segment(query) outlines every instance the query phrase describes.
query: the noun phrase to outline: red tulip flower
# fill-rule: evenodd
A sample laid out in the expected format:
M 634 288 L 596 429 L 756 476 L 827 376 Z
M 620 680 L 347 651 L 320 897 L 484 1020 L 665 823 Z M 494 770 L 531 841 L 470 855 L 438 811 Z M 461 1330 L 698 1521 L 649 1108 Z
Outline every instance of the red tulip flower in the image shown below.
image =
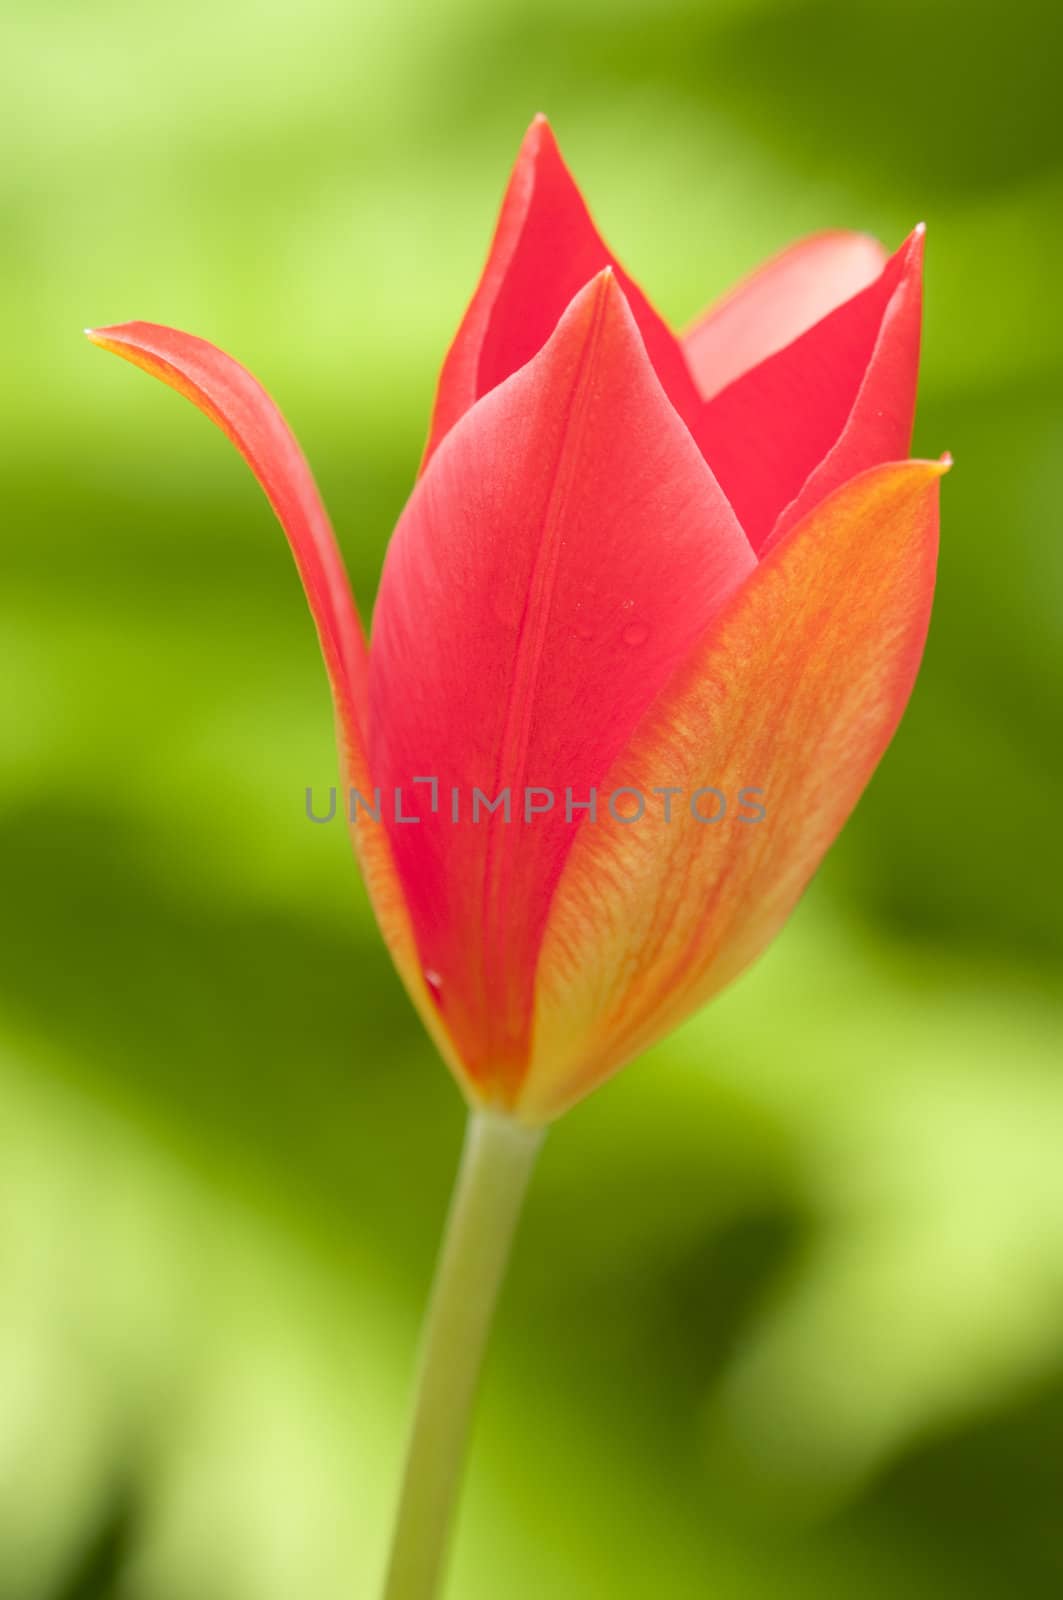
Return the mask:
M 390 543 L 367 647 L 336 544 L 304 458 L 272 401 L 246 371 L 209 343 L 164 327 L 132 322 L 90 336 L 179 389 L 218 423 L 248 460 L 280 519 L 296 558 L 329 672 L 359 855 L 382 930 L 410 995 L 471 1102 L 526 1128 L 546 1123 L 704 1002 L 758 955 L 786 919 L 890 742 L 914 683 L 926 634 L 935 574 L 940 462 L 908 460 L 919 355 L 923 229 L 918 227 L 892 257 L 866 236 L 825 232 L 779 255 L 676 336 L 603 244 L 544 119 L 535 120 L 520 151 L 482 278 L 443 366 L 421 474 Z M 429 1592 L 397 1578 L 388 1594 Z

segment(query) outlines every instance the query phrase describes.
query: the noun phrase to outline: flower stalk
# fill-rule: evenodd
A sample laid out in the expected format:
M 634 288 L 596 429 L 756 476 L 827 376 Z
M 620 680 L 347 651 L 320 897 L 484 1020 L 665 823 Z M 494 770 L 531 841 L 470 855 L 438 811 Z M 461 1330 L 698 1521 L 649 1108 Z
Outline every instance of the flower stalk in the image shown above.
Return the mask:
M 471 1110 L 459 1171 L 444 1234 L 424 1328 L 411 1425 L 383 1600 L 434 1600 L 440 1591 L 451 1524 L 482 1361 L 529 1179 L 545 1130 L 526 1126 L 509 1117 L 483 1108 Z

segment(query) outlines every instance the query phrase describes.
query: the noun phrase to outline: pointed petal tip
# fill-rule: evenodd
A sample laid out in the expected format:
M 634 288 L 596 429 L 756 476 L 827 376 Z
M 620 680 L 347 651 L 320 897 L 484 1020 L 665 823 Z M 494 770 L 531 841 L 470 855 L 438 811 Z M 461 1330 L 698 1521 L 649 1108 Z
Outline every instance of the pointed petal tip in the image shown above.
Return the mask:
M 907 480 L 913 492 L 918 492 L 940 479 L 950 472 L 954 464 L 951 452 L 945 451 L 937 458 L 911 457 L 906 460 L 879 464 L 854 475 L 853 482 L 892 471 L 902 474 Z
M 134 330 L 151 331 L 167 331 L 155 330 L 153 325 L 141 322 L 127 322 L 120 324 L 83 329 L 85 337 L 92 343 L 100 348 L 132 359 L 135 352 L 141 347 Z
M 920 469 L 927 478 L 940 478 L 949 472 L 954 464 L 951 452 L 945 451 L 937 458 L 912 458 L 907 465 Z
M 556 137 L 546 113 L 537 112 L 529 125 L 522 142 L 522 151 L 537 156 L 547 149 L 558 149 Z
M 912 481 L 924 482 L 941 478 L 949 472 L 954 464 L 951 452 L 945 451 L 937 458 L 911 457 L 904 461 L 881 463 L 854 475 L 853 481 L 888 471 L 907 472 Z
M 613 265 L 609 264 L 601 269 L 576 296 L 572 304 L 578 303 L 593 306 L 614 315 L 618 314 L 630 318 L 632 325 L 637 329 L 632 307 L 619 276 Z
M 921 267 L 924 255 L 927 229 L 925 222 L 920 222 L 914 227 L 902 248 L 904 252 L 906 263 L 912 266 Z
M 609 263 L 592 276 L 574 296 L 565 312 L 567 317 L 577 305 L 583 306 L 592 303 L 597 303 L 600 298 L 621 300 L 628 306 L 628 301 L 616 271 Z
M 107 352 L 132 360 L 134 353 L 133 342 L 122 335 L 122 324 L 113 327 L 85 328 L 82 333 L 95 346 Z
M 622 323 L 629 323 L 637 331 L 637 327 L 628 298 L 618 275 L 612 265 L 607 265 L 590 277 L 575 294 L 565 309 L 548 343 L 567 337 L 567 331 L 577 324 L 589 329 L 600 317 L 615 326 L 617 319 Z

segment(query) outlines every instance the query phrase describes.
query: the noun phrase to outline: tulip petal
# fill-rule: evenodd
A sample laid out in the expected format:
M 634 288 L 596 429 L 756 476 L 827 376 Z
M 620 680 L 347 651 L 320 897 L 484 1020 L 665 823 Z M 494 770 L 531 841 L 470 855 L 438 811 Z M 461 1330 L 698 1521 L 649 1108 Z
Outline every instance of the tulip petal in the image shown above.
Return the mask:
M 151 373 L 193 402 L 229 437 L 248 463 L 267 496 L 291 546 L 318 634 L 339 715 L 351 724 L 363 743 L 367 676 L 367 648 L 343 561 L 307 462 L 278 408 L 252 374 L 210 342 L 168 327 L 142 322 L 132 322 L 87 332 L 91 341 Z
M 711 399 L 737 378 L 785 346 L 879 277 L 888 258 L 881 244 L 869 235 L 855 232 L 831 231 L 808 236 L 769 260 L 708 309 L 682 338 L 683 352 L 703 400 Z
M 878 463 L 907 455 L 914 413 L 918 359 L 923 229 L 917 229 L 871 284 L 782 349 L 733 382 L 705 406 L 696 437 L 756 551 L 762 553 L 780 533 L 840 482 Z
M 874 468 L 839 489 L 774 548 L 711 626 L 707 636 L 648 714 L 606 780 L 605 788 L 671 786 L 681 792 L 670 824 L 663 817 L 663 800 L 637 824 L 618 825 L 607 812 L 597 826 L 582 826 L 554 895 L 537 969 L 533 1057 L 516 1101 L 517 1112 L 530 1121 L 548 1120 L 683 1019 L 752 962 L 780 928 L 854 805 L 895 730 L 916 676 L 928 622 L 936 560 L 938 480 L 948 464 L 913 461 Z M 723 793 L 728 809 L 717 822 L 697 822 L 691 814 L 692 795 L 702 817 L 719 813 L 708 786 Z M 762 791 L 746 808 L 735 803 L 742 788 Z M 755 802 L 764 805 L 763 821 L 742 821 Z
M 86 332 L 91 341 L 135 364 L 183 394 L 219 426 L 246 459 L 276 513 L 292 549 L 320 641 L 334 701 L 343 786 L 369 795 L 371 787 L 366 757 L 367 648 L 343 561 L 307 462 L 275 403 L 248 371 L 211 343 L 177 330 L 141 321 Z M 384 829 L 351 828 L 373 909 L 399 973 L 442 1054 L 459 1078 L 464 1075 L 426 987 Z
M 544 116 L 535 118 L 524 140 L 508 186 L 490 253 L 480 283 L 442 368 L 423 466 L 427 463 L 442 438 L 475 401 L 519 369 L 542 348 L 576 293 L 604 268 L 612 267 L 625 294 L 657 374 L 681 416 L 693 427 L 700 413 L 700 399 L 676 338 L 636 285 L 623 271 L 600 236 Z
M 525 1062 L 535 958 L 551 893 L 582 814 L 565 821 L 565 790 L 583 802 L 728 595 L 754 567 L 754 557 L 711 473 L 659 384 L 623 290 L 607 269 L 579 293 L 540 353 L 466 412 L 438 449 L 399 522 L 387 558 L 374 619 L 370 671 L 370 765 L 387 798 L 400 789 L 406 823 L 387 813 L 391 843 L 421 952 L 447 1026 L 483 1097 L 506 1101 Z M 508 789 L 512 811 L 470 816 L 473 786 L 492 802 Z M 529 786 L 538 793 L 530 818 L 523 804 Z M 451 810 L 454 787 L 459 790 L 459 821 Z
M 760 552 L 764 554 L 831 492 L 859 473 L 876 464 L 903 456 L 909 450 L 913 427 L 920 348 L 922 309 L 922 266 L 925 230 L 920 224 L 904 248 L 904 266 L 886 306 L 874 348 L 850 415 L 837 441 L 805 483 L 800 492 L 777 519 Z

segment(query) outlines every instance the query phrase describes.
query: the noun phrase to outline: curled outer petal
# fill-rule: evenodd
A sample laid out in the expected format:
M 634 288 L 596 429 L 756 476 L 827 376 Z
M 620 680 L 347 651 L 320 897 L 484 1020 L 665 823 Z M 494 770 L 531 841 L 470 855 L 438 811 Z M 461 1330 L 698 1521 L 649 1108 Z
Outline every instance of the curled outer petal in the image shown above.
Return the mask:
M 371 766 L 386 797 L 402 790 L 404 822 L 387 812 L 391 845 L 424 965 L 434 975 L 441 1014 L 482 1097 L 508 1104 L 526 1063 L 534 966 L 549 901 L 576 829 L 566 817 L 567 791 L 582 805 L 725 599 L 756 565 L 751 550 L 717 484 L 658 381 L 626 297 L 608 268 L 578 293 L 541 352 L 471 408 L 441 443 L 402 515 L 389 550 L 374 617 L 370 675 Z M 508 791 L 511 810 L 469 812 L 473 787 L 492 803 Z M 462 796 L 457 819 L 450 810 L 453 789 Z
M 515 1100 L 516 1112 L 530 1121 L 548 1120 L 677 1024 L 751 962 L 780 928 L 854 805 L 895 730 L 916 676 L 929 618 L 936 560 L 938 481 L 948 463 L 913 461 L 873 468 L 839 489 L 779 543 L 735 596 L 639 727 L 606 780 L 606 788 L 672 786 L 683 794 L 682 811 L 666 824 L 661 812 L 634 825 L 618 824 L 607 811 L 597 827 L 582 826 L 551 904 L 537 971 L 532 1058 Z M 689 798 L 712 786 L 732 804 L 739 789 L 757 788 L 767 815 L 755 824 L 730 816 L 701 824 L 690 815 Z M 719 802 L 700 799 L 703 814 L 715 815 Z
M 332 691 L 343 785 L 370 794 L 366 729 L 368 662 L 366 643 L 342 558 L 307 462 L 275 403 L 248 370 L 209 342 L 171 328 L 143 321 L 86 331 L 92 342 L 142 368 L 186 397 L 218 425 L 244 457 L 262 487 L 288 539 L 315 624 Z M 384 829 L 351 829 L 374 911 L 402 979 L 442 1054 L 460 1078 L 463 1074 L 425 984 Z

